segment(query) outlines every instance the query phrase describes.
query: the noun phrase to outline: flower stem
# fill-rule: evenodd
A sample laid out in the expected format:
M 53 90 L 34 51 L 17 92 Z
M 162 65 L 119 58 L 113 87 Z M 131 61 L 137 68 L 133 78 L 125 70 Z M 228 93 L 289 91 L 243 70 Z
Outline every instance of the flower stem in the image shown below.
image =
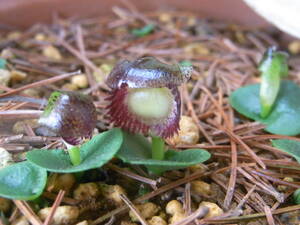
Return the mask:
M 80 148 L 78 146 L 74 146 L 69 149 L 68 150 L 68 154 L 69 152 L 70 159 L 73 165 L 76 166 L 80 164 L 81 162 L 80 152 Z
M 165 149 L 164 146 L 164 141 L 163 139 L 159 137 L 153 136 L 152 139 L 152 159 L 161 160 L 165 159 L 164 158 Z

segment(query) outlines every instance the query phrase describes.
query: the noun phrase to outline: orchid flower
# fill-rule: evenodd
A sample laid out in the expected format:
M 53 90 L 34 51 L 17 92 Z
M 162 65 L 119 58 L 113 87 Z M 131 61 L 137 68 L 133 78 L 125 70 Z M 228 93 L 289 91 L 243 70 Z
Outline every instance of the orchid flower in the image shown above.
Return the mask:
M 43 113 L 39 119 L 39 123 L 44 132 L 48 133 L 52 133 L 58 136 L 62 137 L 68 147 L 71 160 L 74 164 L 80 164 L 80 159 L 79 149 L 76 145 L 80 144 L 86 138 L 91 138 L 93 130 L 96 126 L 97 116 L 95 107 L 92 101 L 88 96 L 75 92 L 53 92 L 50 97 L 47 105 Z
M 127 61 L 123 61 L 116 66 L 109 75 L 107 80 L 107 84 L 112 90 L 108 99 L 110 102 L 108 109 L 111 120 L 115 125 L 133 133 L 139 133 L 148 134 L 165 138 L 171 137 L 178 131 L 181 106 L 181 101 L 179 92 L 177 87 L 189 79 L 191 74 L 192 66 L 167 65 L 152 57 L 144 57 L 131 62 Z
M 109 102 L 108 111 L 111 121 L 114 125 L 132 133 L 140 133 L 152 136 L 152 155 L 154 159 L 163 159 L 164 145 L 162 138 L 168 138 L 176 134 L 179 128 L 179 123 L 181 111 L 181 101 L 180 94 L 177 87 L 190 78 L 192 70 L 192 66 L 169 65 L 161 62 L 153 57 L 144 57 L 133 61 L 123 61 L 117 64 L 108 77 L 106 83 L 111 88 L 111 92 L 108 98 Z

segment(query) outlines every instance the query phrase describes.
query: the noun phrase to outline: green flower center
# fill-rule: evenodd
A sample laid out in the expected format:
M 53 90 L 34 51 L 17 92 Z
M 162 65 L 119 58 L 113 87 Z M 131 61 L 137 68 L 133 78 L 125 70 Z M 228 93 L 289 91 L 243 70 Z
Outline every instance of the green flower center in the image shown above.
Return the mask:
M 173 103 L 174 99 L 171 91 L 167 88 L 139 88 L 135 89 L 130 89 L 127 100 L 128 102 L 128 106 L 130 111 L 139 117 L 144 118 L 142 119 L 150 120 L 149 122 L 153 122 L 152 120 L 161 120 L 167 118 L 172 111 Z

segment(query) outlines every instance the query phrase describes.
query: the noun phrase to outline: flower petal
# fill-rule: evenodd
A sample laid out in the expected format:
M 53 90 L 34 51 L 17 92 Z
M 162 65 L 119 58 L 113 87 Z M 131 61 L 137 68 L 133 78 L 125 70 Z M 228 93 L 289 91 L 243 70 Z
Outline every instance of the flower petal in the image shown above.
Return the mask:
M 106 82 L 110 88 L 115 89 L 119 88 L 123 83 L 127 84 L 129 88 L 156 88 L 165 87 L 170 85 L 174 86 L 178 86 L 189 79 L 191 75 L 192 70 L 192 66 L 188 66 L 170 65 L 160 62 L 156 58 L 152 57 L 143 57 L 131 62 L 126 60 L 121 62 L 116 65 L 109 75 Z

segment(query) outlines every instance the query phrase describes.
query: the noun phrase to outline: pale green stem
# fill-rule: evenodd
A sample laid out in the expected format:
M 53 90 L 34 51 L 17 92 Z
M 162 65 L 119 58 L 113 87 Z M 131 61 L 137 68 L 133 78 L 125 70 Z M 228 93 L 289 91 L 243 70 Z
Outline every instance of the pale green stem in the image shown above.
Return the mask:
M 74 146 L 69 149 L 68 150 L 68 154 L 69 152 L 70 159 L 73 165 L 76 166 L 80 164 L 81 163 L 80 148 L 78 146 Z
M 152 159 L 161 160 L 165 159 L 164 158 L 165 148 L 164 141 L 163 139 L 159 137 L 153 136 L 152 139 Z

